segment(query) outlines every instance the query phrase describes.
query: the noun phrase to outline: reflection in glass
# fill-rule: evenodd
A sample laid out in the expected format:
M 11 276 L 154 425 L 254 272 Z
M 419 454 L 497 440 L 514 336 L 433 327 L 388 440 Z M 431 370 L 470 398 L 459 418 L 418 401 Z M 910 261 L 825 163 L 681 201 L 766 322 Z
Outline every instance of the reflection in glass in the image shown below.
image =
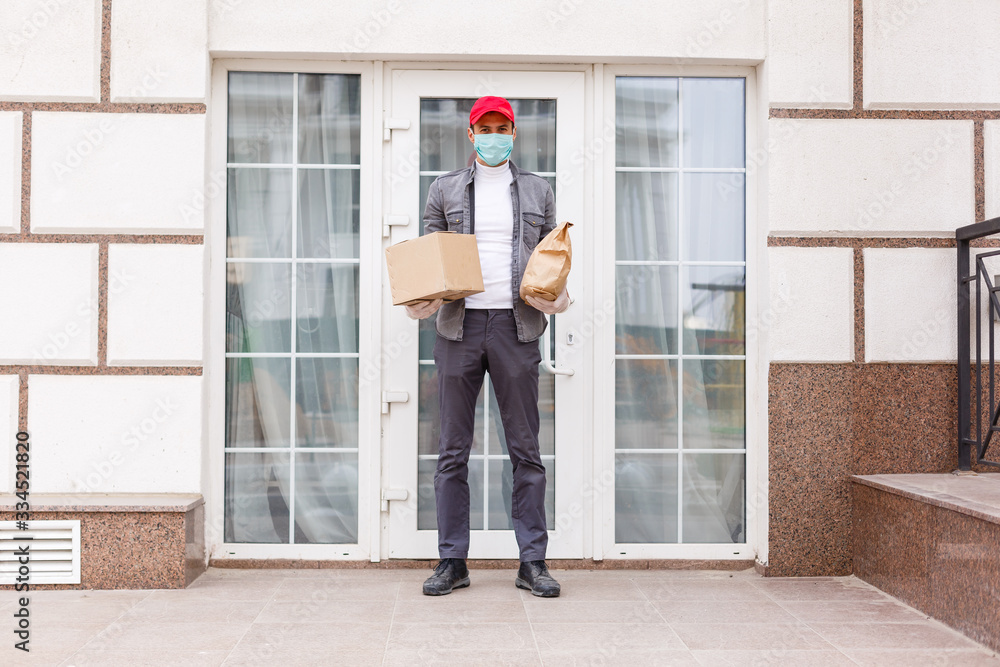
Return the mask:
M 291 266 L 286 264 L 232 262 L 227 264 L 227 304 L 226 311 L 227 333 L 227 352 L 253 353 L 268 352 L 286 352 L 290 350 L 290 300 Z
M 239 258 L 287 258 L 291 256 L 291 169 L 269 169 L 229 168 L 228 174 L 227 237 L 228 256 Z
M 687 241 L 685 245 L 686 260 L 736 261 L 742 263 L 745 259 L 745 206 L 744 175 L 740 173 L 691 173 L 684 176 L 685 230 Z
M 293 73 L 234 72 L 228 74 L 228 139 L 227 162 L 254 163 L 289 163 L 292 159 L 292 145 Z
M 353 452 L 336 453 L 299 451 L 295 453 L 295 543 L 340 544 L 358 543 L 358 455 Z
M 678 202 L 677 185 L 678 177 L 676 173 L 647 173 L 625 172 L 616 175 L 616 260 L 677 260 L 677 206 Z
M 741 454 L 685 454 L 684 460 L 683 505 L 683 542 L 688 543 L 745 543 L 745 456 Z
M 360 188 L 360 170 L 310 169 L 298 171 L 299 189 L 297 240 L 297 256 L 309 258 L 353 258 L 359 256 L 360 216 L 359 208 Z
M 678 534 L 677 513 L 677 454 L 634 454 L 630 453 L 615 455 L 615 541 L 619 543 L 676 543 Z
M 678 163 L 678 79 L 665 77 L 616 77 L 616 166 L 629 167 L 676 167 Z
M 744 78 L 683 78 L 684 120 L 684 167 L 689 168 L 741 168 L 745 166 Z
M 307 164 L 360 164 L 360 74 L 298 74 L 299 97 L 298 140 L 299 163 Z
M 741 266 L 706 267 L 692 266 L 685 268 L 682 294 L 684 313 L 684 350 L 686 354 L 736 354 L 741 355 L 745 353 L 745 269 Z
M 684 359 L 684 409 L 683 428 L 684 446 L 688 449 L 744 448 L 745 444 L 745 360 Z
M 656 359 L 616 359 L 615 364 L 615 449 L 674 449 L 678 447 L 678 434 L 677 361 Z
M 616 354 L 676 354 L 677 310 L 676 306 L 677 290 L 677 268 L 672 266 L 620 265 L 616 267 L 616 321 L 615 328 Z
M 296 396 L 298 420 L 296 435 L 296 447 L 340 447 L 355 448 L 359 447 L 358 432 L 358 358 L 298 358 L 296 373 Z
M 355 264 L 302 263 L 297 265 L 297 350 L 302 353 L 317 352 L 351 353 L 358 352 L 359 320 L 359 266 Z
M 290 492 L 289 467 L 289 454 L 285 452 L 226 453 L 225 458 L 225 541 L 247 543 L 289 543 L 289 509 L 285 500 Z

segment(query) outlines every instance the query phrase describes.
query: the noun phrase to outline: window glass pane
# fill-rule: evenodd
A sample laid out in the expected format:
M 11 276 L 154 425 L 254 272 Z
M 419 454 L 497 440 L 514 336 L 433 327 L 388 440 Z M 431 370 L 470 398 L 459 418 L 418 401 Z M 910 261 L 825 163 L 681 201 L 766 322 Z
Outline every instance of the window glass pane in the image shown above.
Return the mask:
M 677 268 L 672 266 L 622 265 L 616 268 L 616 328 L 615 332 L 616 352 L 620 354 L 676 354 L 677 308 Z
M 297 257 L 305 258 L 354 258 L 359 256 L 360 216 L 360 170 L 304 169 L 298 172 L 299 184 L 298 197 Z
M 741 449 L 745 447 L 745 361 L 739 360 L 684 359 L 684 441 L 686 449 L 712 449 L 716 448 Z
M 674 173 L 649 173 L 619 172 L 616 177 L 616 259 L 621 260 L 674 260 L 678 259 L 677 244 L 678 231 L 677 226 L 678 197 L 677 192 L 678 175 Z
M 616 359 L 615 365 L 615 449 L 676 449 L 678 445 L 677 428 L 678 410 L 677 361 L 656 359 Z
M 688 543 L 745 543 L 745 469 L 745 457 L 741 454 L 686 454 L 684 458 L 683 521 L 683 542 Z
M 616 165 L 623 167 L 676 167 L 678 162 L 678 82 L 677 78 L 657 77 L 616 77 Z
M 745 196 L 742 173 L 713 174 L 709 173 L 685 173 L 684 178 L 684 214 L 686 238 L 685 250 L 688 260 L 735 261 L 744 261 L 746 244 L 745 231 Z
M 358 396 L 358 358 L 301 358 L 297 360 L 296 384 L 297 412 L 296 447 L 336 447 L 355 448 L 359 447 Z
M 360 164 L 360 75 L 348 74 L 298 74 L 299 97 L 298 140 L 299 162 L 306 164 Z
M 225 458 L 225 541 L 245 543 L 289 543 L 289 508 L 284 499 L 290 497 L 289 456 L 287 452 L 263 452 L 259 453 L 226 453 Z
M 289 264 L 230 262 L 227 266 L 227 352 L 251 353 L 270 352 L 290 352 L 290 344 L 291 268 Z
M 291 169 L 230 168 L 228 175 L 227 234 L 228 256 L 242 258 L 286 258 L 291 256 Z
M 745 119 L 744 78 L 619 77 L 616 81 L 616 422 L 616 540 L 623 542 L 658 542 L 727 543 L 744 541 L 745 455 L 743 451 L 722 455 L 685 454 L 681 459 L 663 450 L 745 450 L 746 321 Z M 678 473 L 683 481 L 683 510 L 678 517 Z M 661 450 L 658 456 L 634 454 L 633 449 Z M 672 359 L 644 359 L 646 355 L 677 355 Z
M 230 72 L 228 78 L 228 162 L 253 163 L 290 163 L 292 158 L 293 73 Z
M 683 294 L 684 314 L 684 353 L 689 354 L 745 354 L 745 270 L 742 266 L 703 267 L 694 266 L 684 268 Z
M 289 359 L 275 358 L 228 358 L 226 362 L 226 394 L 227 398 L 226 441 L 230 447 L 288 447 L 290 439 L 288 427 L 291 367 Z
M 678 535 L 677 507 L 678 503 L 677 482 L 677 455 L 669 453 L 645 454 L 628 453 L 615 455 L 615 541 L 619 543 L 676 543 Z
M 358 458 L 356 453 L 308 452 L 295 452 L 295 543 L 348 544 L 358 542 Z
M 744 114 L 744 78 L 683 78 L 684 132 L 684 167 L 689 168 L 744 168 L 745 145 Z
M 297 264 L 297 351 L 303 353 L 323 352 L 328 353 L 356 353 L 359 349 L 359 266 L 355 264 L 327 264 L 315 262 Z
M 232 73 L 229 90 L 229 161 L 241 164 L 227 168 L 227 336 L 226 447 L 287 448 L 277 459 L 247 458 L 243 453 L 227 451 L 226 504 L 227 542 L 357 543 L 358 454 L 354 451 L 325 452 L 299 451 L 293 463 L 291 447 L 359 449 L 359 329 L 360 171 L 350 166 L 360 164 L 360 75 L 350 74 Z M 239 357 L 281 353 L 285 358 Z M 309 357 L 317 353 L 336 353 L 334 358 Z M 291 511 L 294 515 L 294 535 L 289 536 Z M 298 102 L 298 116 L 293 118 L 293 100 Z

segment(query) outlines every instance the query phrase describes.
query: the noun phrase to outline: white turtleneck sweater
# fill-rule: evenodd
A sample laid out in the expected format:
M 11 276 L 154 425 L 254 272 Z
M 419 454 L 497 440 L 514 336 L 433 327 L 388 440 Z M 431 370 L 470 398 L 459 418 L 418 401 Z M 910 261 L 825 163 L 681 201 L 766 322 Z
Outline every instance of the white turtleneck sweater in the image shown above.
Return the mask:
M 513 178 L 508 162 L 494 167 L 476 162 L 474 179 L 475 195 L 475 232 L 485 288 L 485 292 L 465 297 L 465 308 L 487 309 L 508 309 L 513 307 L 511 287 L 511 264 L 514 223 L 510 185 Z

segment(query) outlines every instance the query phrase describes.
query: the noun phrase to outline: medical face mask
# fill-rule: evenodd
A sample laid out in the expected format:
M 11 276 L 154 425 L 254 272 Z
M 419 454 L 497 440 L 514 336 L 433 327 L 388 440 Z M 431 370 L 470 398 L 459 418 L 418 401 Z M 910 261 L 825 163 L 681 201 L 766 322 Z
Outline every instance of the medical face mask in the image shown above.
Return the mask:
M 474 141 L 475 149 L 480 158 L 487 164 L 491 166 L 496 166 L 508 159 L 511 153 L 513 144 L 513 134 L 504 134 L 492 133 L 490 134 L 478 134 L 474 136 Z

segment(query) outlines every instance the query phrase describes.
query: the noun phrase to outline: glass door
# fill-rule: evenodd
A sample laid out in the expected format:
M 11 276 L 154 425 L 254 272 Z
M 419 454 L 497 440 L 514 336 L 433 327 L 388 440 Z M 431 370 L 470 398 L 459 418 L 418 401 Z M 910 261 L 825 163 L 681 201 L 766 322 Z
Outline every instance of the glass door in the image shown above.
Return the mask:
M 470 108 L 479 95 L 492 94 L 508 97 L 515 112 L 517 134 L 511 159 L 520 168 L 546 177 L 556 194 L 557 219 L 579 222 L 582 215 L 582 166 L 572 167 L 568 150 L 582 143 L 583 74 L 579 73 L 408 71 L 395 71 L 391 80 L 391 156 L 389 167 L 390 212 L 397 223 L 406 215 L 407 224 L 391 226 L 391 244 L 422 234 L 422 217 L 428 188 L 438 175 L 471 165 L 475 155 L 466 133 Z M 434 479 L 438 447 L 438 411 L 437 376 L 432 353 L 435 337 L 434 318 L 413 323 L 400 308 L 388 307 L 389 339 L 401 342 L 401 353 L 388 372 L 389 391 L 406 391 L 409 401 L 389 405 L 386 466 L 392 500 L 389 509 L 389 556 L 431 558 L 437 555 Z M 589 342 L 580 340 L 566 346 L 566 338 L 585 306 L 582 275 L 586 275 L 586 230 L 579 224 L 573 231 L 574 267 L 569 289 L 576 302 L 568 312 L 552 317 L 548 332 L 551 365 L 544 358 L 539 375 L 540 446 L 547 479 L 546 517 L 550 533 L 549 553 L 553 558 L 582 556 L 583 515 L 570 516 L 571 499 L 579 496 L 584 454 L 580 408 L 585 404 L 581 379 L 558 371 L 584 365 Z M 511 519 L 511 468 L 497 403 L 488 374 L 478 401 L 475 433 L 469 465 L 472 540 L 470 558 L 517 558 Z

